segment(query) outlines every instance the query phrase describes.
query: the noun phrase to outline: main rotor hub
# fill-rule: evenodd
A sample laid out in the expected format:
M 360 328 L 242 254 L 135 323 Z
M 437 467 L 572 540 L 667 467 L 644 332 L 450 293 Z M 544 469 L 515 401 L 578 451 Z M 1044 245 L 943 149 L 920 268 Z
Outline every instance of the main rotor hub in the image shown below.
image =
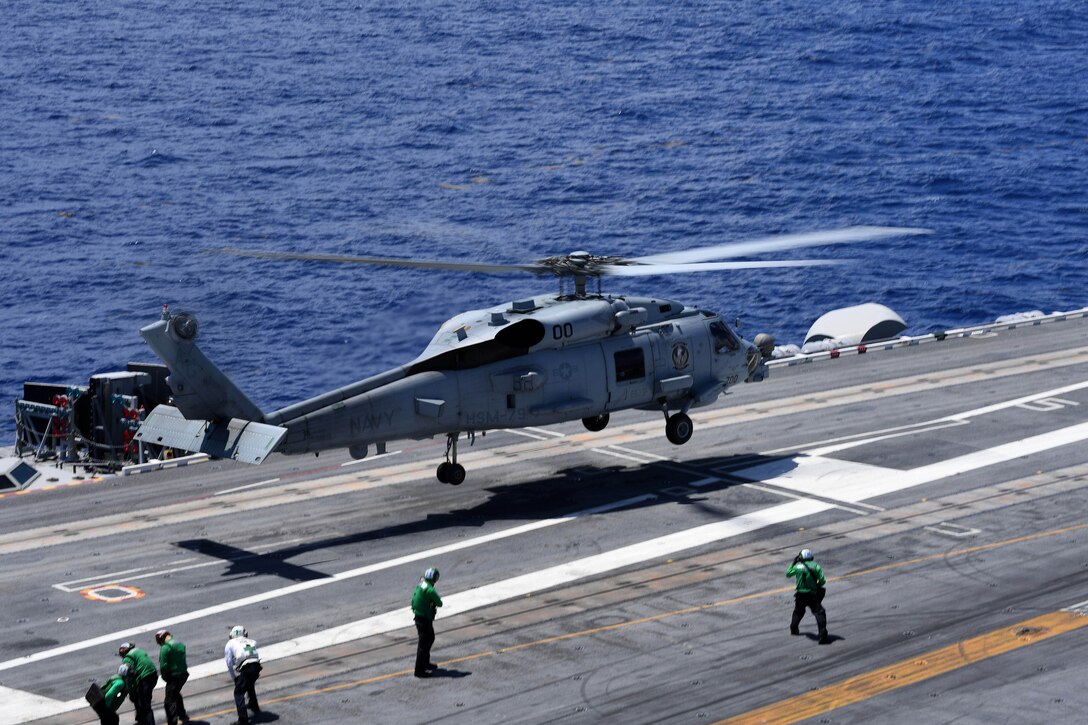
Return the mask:
M 576 251 L 569 254 L 545 258 L 537 261 L 538 266 L 549 268 L 556 276 L 593 277 L 598 277 L 602 274 L 599 268 L 604 266 L 631 265 L 631 261 L 619 256 L 604 256 L 594 255 L 585 251 Z

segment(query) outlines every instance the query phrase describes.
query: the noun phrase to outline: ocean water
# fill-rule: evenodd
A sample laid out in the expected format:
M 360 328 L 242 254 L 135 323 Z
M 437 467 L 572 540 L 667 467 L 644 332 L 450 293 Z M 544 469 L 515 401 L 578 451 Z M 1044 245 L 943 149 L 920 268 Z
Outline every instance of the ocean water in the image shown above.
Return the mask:
M 1077 2 L 667 2 L 339 2 L 75 0 L 5 5 L 0 63 L 0 446 L 13 442 L 14 404 L 24 380 L 77 383 L 135 360 L 155 360 L 137 334 L 166 304 L 197 314 L 206 350 L 264 410 L 276 408 L 410 360 L 452 314 L 557 288 L 550 280 L 237 258 L 213 251 L 219 246 L 510 263 L 581 250 L 636 256 L 776 234 L 866 224 L 928 227 L 934 235 L 793 252 L 790 258 L 849 257 L 845 266 L 606 280 L 606 292 L 659 295 L 742 318 L 745 337 L 768 330 L 782 343 L 800 342 L 815 317 L 836 307 L 877 300 L 900 312 L 914 333 L 984 321 L 1022 309 L 1063 310 L 1088 305 L 1088 6 Z

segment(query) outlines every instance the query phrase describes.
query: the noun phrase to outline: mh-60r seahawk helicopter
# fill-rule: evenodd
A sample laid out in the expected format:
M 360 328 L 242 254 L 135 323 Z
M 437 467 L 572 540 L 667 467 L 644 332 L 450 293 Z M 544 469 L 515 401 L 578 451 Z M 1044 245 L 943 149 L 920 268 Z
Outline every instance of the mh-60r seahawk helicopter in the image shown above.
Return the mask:
M 681 446 L 693 435 L 689 409 L 710 404 L 733 384 L 765 379 L 775 340 L 768 334 L 757 335 L 753 343 L 741 338 L 716 314 L 667 299 L 604 295 L 599 290 L 601 276 L 644 276 L 688 272 L 832 264 L 829 260 L 751 261 L 714 261 L 788 249 L 925 233 L 921 228 L 850 227 L 632 258 L 593 255 L 582 251 L 525 264 L 485 264 L 225 249 L 230 254 L 276 260 L 310 260 L 493 273 L 526 272 L 560 278 L 560 294 L 526 298 L 487 309 L 465 312 L 446 321 L 421 355 L 407 364 L 265 415 L 196 346 L 198 323 L 192 315 L 163 313 L 163 319 L 140 330 L 143 338 L 168 367 L 173 406 L 156 406 L 137 432 L 136 440 L 258 464 L 274 451 L 291 455 L 346 447 L 354 458 L 365 458 L 372 443 L 383 453 L 387 441 L 447 435 L 446 460 L 437 467 L 437 480 L 457 486 L 465 480 L 465 468 L 457 462 L 457 441 L 463 432 L 471 442 L 478 431 L 546 425 L 580 418 L 590 432 L 604 429 L 613 411 L 631 408 L 663 412 L 667 440 Z M 586 292 L 588 278 L 597 278 L 597 294 Z M 573 293 L 563 294 L 565 278 L 573 278 Z

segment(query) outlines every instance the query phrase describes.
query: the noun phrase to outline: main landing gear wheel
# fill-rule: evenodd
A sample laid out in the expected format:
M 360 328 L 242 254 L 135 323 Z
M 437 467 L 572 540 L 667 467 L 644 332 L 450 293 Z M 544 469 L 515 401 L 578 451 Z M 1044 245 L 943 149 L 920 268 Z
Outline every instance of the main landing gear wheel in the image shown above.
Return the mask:
M 677 413 L 667 418 L 666 427 L 666 436 L 669 441 L 676 445 L 681 445 L 685 443 L 690 439 L 693 432 L 693 424 L 690 418 L 684 413 Z
M 595 432 L 601 431 L 608 425 L 609 419 L 609 414 L 601 414 L 601 415 L 584 418 L 582 418 L 582 422 L 585 428 L 590 431 Z
M 440 464 L 436 471 L 436 477 L 440 482 L 459 486 L 466 478 L 466 473 L 464 467 L 457 463 L 457 443 L 459 436 L 459 432 L 447 433 L 446 461 Z M 470 431 L 468 435 L 471 444 L 474 440 L 475 433 Z
M 437 467 L 436 476 L 440 482 L 455 485 L 460 485 L 466 479 L 466 471 L 462 465 L 449 462 L 443 462 Z

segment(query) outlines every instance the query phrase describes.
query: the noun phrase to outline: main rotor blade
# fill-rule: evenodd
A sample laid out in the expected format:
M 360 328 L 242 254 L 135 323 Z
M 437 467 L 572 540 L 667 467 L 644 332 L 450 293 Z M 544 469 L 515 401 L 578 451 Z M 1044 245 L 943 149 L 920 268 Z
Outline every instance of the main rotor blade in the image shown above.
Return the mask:
M 856 226 L 841 229 L 784 235 L 753 240 L 635 258 L 631 261 L 646 263 L 681 264 L 731 258 L 804 247 L 864 241 L 895 236 L 904 236 L 933 233 L 929 229 L 868 226 Z
M 642 264 L 620 265 L 602 265 L 596 268 L 597 274 L 632 277 L 710 271 L 794 267 L 823 266 L 843 264 L 845 260 L 816 260 L 743 261 L 739 262 L 706 262 L 686 264 Z
M 433 269 L 439 269 L 496 274 L 528 272 L 538 274 L 548 274 L 552 272 L 548 267 L 532 264 L 504 264 L 472 263 L 432 260 L 412 260 L 392 258 L 363 257 L 331 254 L 278 252 L 262 250 L 250 250 L 228 247 L 217 250 L 231 255 L 262 259 L 315 261 L 358 264 Z

